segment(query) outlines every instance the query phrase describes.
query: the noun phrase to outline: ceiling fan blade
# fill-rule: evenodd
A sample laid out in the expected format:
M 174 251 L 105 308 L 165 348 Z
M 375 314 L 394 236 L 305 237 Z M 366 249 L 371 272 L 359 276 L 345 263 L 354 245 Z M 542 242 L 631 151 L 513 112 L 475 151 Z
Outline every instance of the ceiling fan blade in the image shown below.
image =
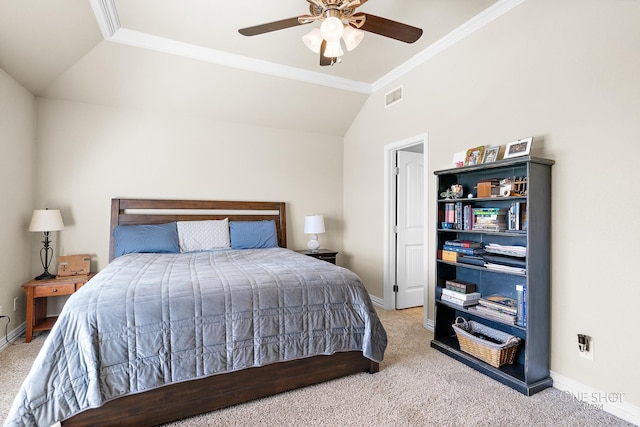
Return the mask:
M 327 44 L 326 40 L 323 40 L 321 44 L 320 55 L 320 66 L 326 66 L 333 65 L 334 61 L 334 58 L 325 57 L 324 55 L 326 48 L 326 44 Z
M 418 40 L 423 33 L 422 29 L 373 15 L 369 14 L 363 14 L 366 18 L 364 25 L 359 29 L 408 43 L 412 43 Z
M 290 18 L 254 26 L 241 29 L 238 30 L 240 34 L 247 36 L 252 36 L 257 35 L 301 25 L 298 17 L 293 17 L 295 18 Z

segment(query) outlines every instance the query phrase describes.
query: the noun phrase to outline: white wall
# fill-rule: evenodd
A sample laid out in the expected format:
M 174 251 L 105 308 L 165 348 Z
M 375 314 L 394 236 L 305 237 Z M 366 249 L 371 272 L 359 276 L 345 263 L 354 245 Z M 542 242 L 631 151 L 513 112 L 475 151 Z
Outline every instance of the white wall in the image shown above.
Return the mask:
M 25 321 L 25 296 L 20 286 L 32 278 L 30 252 L 33 236 L 27 231 L 33 207 L 35 171 L 34 153 L 35 147 L 35 115 L 36 111 L 35 98 L 4 71 L 0 68 L 0 144 L 1 150 L 0 161 L 0 198 L 4 201 L 0 210 L 0 269 L 2 276 L 0 283 L 0 304 L 3 308 L 3 314 L 11 317 L 9 333 Z M 0 344 L 5 341 L 5 326 L 7 319 L 1 319 L 0 324 Z M 13 312 L 13 300 L 15 296 L 19 298 L 17 312 Z
M 640 133 L 640 1 L 569 0 L 537 0 L 524 3 L 374 95 L 366 103 L 345 138 L 344 161 L 345 257 L 354 271 L 363 277 L 371 293 L 382 298 L 383 260 L 383 146 L 427 131 L 429 135 L 428 155 L 431 193 L 427 223 L 436 226 L 434 170 L 451 167 L 452 153 L 480 145 L 500 145 L 526 136 L 535 136 L 533 154 L 554 159 L 552 199 L 552 309 L 551 370 L 600 391 L 624 393 L 625 402 L 640 406 L 640 370 L 636 369 L 640 354 L 640 343 L 633 338 L 640 290 L 636 261 L 640 258 L 640 224 L 635 218 L 640 206 L 636 152 Z M 591 335 L 595 341 L 594 362 L 578 357 L 576 333 Z M 432 319 L 434 282 L 434 233 L 429 237 L 429 312 Z M 384 110 L 383 94 L 401 83 L 404 87 L 404 101 Z
M 320 213 L 325 214 L 327 233 L 319 238 L 323 247 L 342 249 L 342 139 L 338 137 L 217 122 L 207 118 L 92 105 L 46 99 L 38 99 L 38 122 L 37 163 L 39 168 L 48 168 L 50 172 L 39 177 L 37 184 L 37 201 L 43 206 L 61 209 L 66 228 L 59 235 L 56 251 L 58 255 L 86 253 L 95 255 L 94 270 L 103 268 L 108 262 L 110 200 L 115 197 L 283 201 L 287 202 L 288 246 L 293 249 L 305 249 L 308 238 L 302 232 L 305 214 Z

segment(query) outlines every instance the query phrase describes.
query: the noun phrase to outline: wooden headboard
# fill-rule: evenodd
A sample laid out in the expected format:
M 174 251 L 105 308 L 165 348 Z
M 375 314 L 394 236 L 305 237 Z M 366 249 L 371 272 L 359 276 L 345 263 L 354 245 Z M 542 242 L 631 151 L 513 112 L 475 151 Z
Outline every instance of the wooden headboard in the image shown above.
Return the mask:
M 109 261 L 114 260 L 115 248 L 113 234 L 117 225 L 124 225 L 159 224 L 175 221 L 216 220 L 227 218 L 231 221 L 252 220 L 275 220 L 279 247 L 287 248 L 286 231 L 286 211 L 285 202 L 252 202 L 230 201 L 182 200 L 138 199 L 129 199 L 113 198 L 111 204 L 110 247 L 109 254 Z

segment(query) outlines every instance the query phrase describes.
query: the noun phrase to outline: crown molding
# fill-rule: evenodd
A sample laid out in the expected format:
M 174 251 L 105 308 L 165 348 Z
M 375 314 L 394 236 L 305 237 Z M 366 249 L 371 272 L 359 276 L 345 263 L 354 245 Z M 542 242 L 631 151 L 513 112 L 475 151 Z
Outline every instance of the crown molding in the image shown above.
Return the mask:
M 434 43 L 372 84 L 329 75 L 239 55 L 182 42 L 124 28 L 120 24 L 114 0 L 90 0 L 97 22 L 105 40 L 132 46 L 250 71 L 281 77 L 358 93 L 369 94 L 375 93 L 404 75 L 525 1 L 526 0 L 500 0 L 444 37 Z
M 365 94 L 371 94 L 371 85 L 365 83 L 306 70 L 240 55 L 160 37 L 124 28 L 120 28 L 109 40 L 123 44 L 202 61 L 231 67 L 305 82 Z
M 100 29 L 103 35 L 104 39 L 109 40 L 117 31 L 120 27 L 120 24 L 115 4 L 115 0 L 90 0 L 91 5 L 97 20 Z

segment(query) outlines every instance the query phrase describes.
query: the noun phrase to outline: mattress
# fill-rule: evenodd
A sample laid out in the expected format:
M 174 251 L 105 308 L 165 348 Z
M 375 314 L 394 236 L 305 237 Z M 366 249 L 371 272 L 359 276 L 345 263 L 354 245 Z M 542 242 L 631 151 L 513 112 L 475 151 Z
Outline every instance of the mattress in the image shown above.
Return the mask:
M 371 360 L 382 361 L 387 342 L 386 334 L 360 278 L 349 270 L 282 248 L 233 250 L 177 254 L 129 254 L 117 258 L 69 298 L 13 403 L 5 426 L 51 425 L 120 396 L 142 392 L 168 384 L 295 359 L 346 351 L 360 351 Z

